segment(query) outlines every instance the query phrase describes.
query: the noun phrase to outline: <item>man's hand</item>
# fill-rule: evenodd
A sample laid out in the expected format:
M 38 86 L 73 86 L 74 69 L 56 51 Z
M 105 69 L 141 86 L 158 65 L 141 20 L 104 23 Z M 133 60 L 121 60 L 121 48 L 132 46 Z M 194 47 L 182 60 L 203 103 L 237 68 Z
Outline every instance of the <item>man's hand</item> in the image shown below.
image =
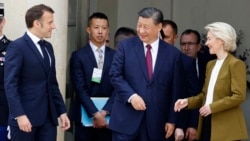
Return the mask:
M 132 98 L 130 102 L 131 102 L 131 104 L 135 110 L 146 110 L 146 105 L 143 99 L 137 94 L 135 94 Z
M 189 127 L 188 129 L 187 127 L 185 138 L 189 139 L 188 140 L 188 141 L 192 141 L 196 139 L 197 134 L 197 130 L 195 128 Z
M 17 119 L 16 117 L 18 125 L 20 130 L 24 132 L 28 132 L 27 133 L 32 131 L 32 126 L 27 116 L 25 115 L 20 115 L 22 116 L 18 116 Z
M 106 113 L 105 113 L 101 111 L 100 112 L 96 112 L 94 115 L 93 122 L 93 127 L 96 128 L 107 128 L 108 126 L 105 116 L 106 116 Z
M 178 112 L 182 109 L 186 107 L 188 104 L 188 100 L 186 99 L 178 99 L 175 103 L 174 109 L 176 113 L 177 110 Z
M 176 128 L 175 131 L 175 141 L 182 141 L 184 138 L 184 133 L 183 129 L 179 128 Z
M 62 124 L 61 127 L 64 131 L 70 128 L 70 121 L 66 113 L 62 114 L 61 114 L 59 118 L 60 118 L 61 124 Z
M 171 123 L 166 123 L 165 126 L 165 131 L 166 133 L 165 138 L 169 138 L 173 133 L 175 128 L 175 125 Z

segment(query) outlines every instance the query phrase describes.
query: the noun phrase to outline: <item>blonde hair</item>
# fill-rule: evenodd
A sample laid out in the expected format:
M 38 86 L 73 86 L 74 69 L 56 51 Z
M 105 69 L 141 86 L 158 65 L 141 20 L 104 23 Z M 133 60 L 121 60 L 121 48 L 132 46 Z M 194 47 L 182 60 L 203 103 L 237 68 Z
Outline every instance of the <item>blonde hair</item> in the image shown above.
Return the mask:
M 206 26 L 205 27 L 206 30 L 211 32 L 211 33 L 215 35 L 215 37 L 222 40 L 223 42 L 224 40 L 224 50 L 227 51 L 232 52 L 236 50 L 236 41 L 237 35 L 234 28 L 230 25 L 226 23 L 222 22 L 216 22 L 209 24 Z

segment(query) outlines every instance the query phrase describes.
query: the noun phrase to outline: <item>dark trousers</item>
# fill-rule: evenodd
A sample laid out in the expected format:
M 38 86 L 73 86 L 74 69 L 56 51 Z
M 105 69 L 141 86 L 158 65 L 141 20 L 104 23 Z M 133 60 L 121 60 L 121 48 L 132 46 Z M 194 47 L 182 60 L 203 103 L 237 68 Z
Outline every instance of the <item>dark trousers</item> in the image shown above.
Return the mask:
M 202 128 L 201 141 L 210 141 L 211 135 L 211 115 L 208 116 L 203 118 L 203 124 Z
M 112 134 L 111 130 L 107 129 L 108 128 L 99 129 L 91 127 L 84 127 L 81 123 L 77 122 L 75 122 L 75 134 L 74 136 L 75 140 L 73 141 L 112 141 Z
M 22 131 L 17 127 L 10 126 L 11 137 L 11 141 L 56 141 L 56 137 L 57 131 L 56 127 L 50 120 L 46 120 L 48 121 L 46 122 L 41 126 L 36 127 L 32 127 L 32 131 L 28 133 Z
M 147 129 L 145 117 L 144 117 L 140 125 L 140 126 L 136 132 L 137 133 L 135 133 L 131 135 L 124 134 L 113 131 L 112 134 L 112 141 L 151 141 L 149 137 L 149 135 Z
M 0 141 L 9 141 L 7 137 L 8 131 L 7 130 L 7 126 L 4 126 L 0 125 Z

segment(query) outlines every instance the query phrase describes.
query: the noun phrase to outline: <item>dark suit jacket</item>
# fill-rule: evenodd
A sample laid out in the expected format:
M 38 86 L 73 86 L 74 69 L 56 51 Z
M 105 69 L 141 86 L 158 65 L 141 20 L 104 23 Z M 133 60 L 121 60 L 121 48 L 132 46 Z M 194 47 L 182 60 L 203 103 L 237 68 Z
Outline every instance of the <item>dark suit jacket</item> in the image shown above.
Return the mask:
M 4 87 L 4 74 L 5 58 L 6 52 L 8 45 L 10 42 L 10 40 L 6 38 L 5 34 L 2 39 L 0 41 L 0 112 L 1 110 L 0 115 L 0 125 L 2 125 L 7 126 L 8 124 L 8 120 L 9 110 L 5 92 Z
M 152 140 L 165 140 L 165 132 L 164 127 L 167 122 L 176 124 L 176 114 L 174 111 L 174 104 L 181 92 L 182 84 L 182 67 L 180 57 L 181 53 L 174 47 L 167 44 L 161 40 L 159 42 L 159 48 L 153 76 L 151 81 L 148 80 L 145 58 L 144 48 L 142 43 L 138 36 L 132 38 L 126 39 L 120 42 L 110 70 L 111 81 L 114 86 L 117 93 L 112 110 L 110 122 L 110 128 L 115 131 L 125 134 L 131 134 L 135 133 L 144 117 L 145 117 L 149 135 Z M 146 104 L 147 109 L 144 111 L 136 111 L 128 101 L 129 97 L 135 93 L 136 93 L 142 97 Z
M 196 60 L 182 53 L 181 58 L 183 64 L 184 72 L 184 76 L 185 76 L 183 80 L 184 82 L 183 92 L 183 96 L 180 98 L 185 98 L 189 97 L 194 96 L 200 93 L 199 83 L 197 74 L 196 65 Z M 197 128 L 198 122 L 199 113 L 198 109 L 195 109 L 191 110 L 182 110 L 179 115 L 178 118 L 178 122 L 177 127 L 185 129 L 189 127 Z
M 89 44 L 86 45 L 86 46 L 82 48 L 77 51 L 73 52 L 71 57 L 70 64 L 70 69 L 71 79 L 76 92 L 73 109 L 73 119 L 78 122 L 81 122 L 81 112 L 80 105 L 83 105 L 86 111 L 91 118 L 93 116 L 92 115 L 98 111 L 98 110 L 93 103 L 90 98 L 91 97 L 110 97 L 103 109 L 111 113 L 112 106 L 114 97 L 113 93 L 112 95 L 114 89 L 110 82 L 109 75 L 109 71 L 113 58 L 115 51 L 109 47 L 105 47 L 105 53 L 103 70 L 102 74 L 101 83 L 92 82 L 91 80 L 94 67 L 95 68 L 97 68 L 97 63 L 93 52 Z
M 9 120 L 9 124 L 13 126 L 18 126 L 15 118 L 21 115 L 27 115 L 33 127 L 42 125 L 47 119 L 48 114 L 50 114 L 53 122 L 56 126 L 58 124 L 57 119 L 62 113 L 66 113 L 66 108 L 64 104 L 63 99 L 59 90 L 57 81 L 56 76 L 55 63 L 55 59 L 53 50 L 52 45 L 48 42 L 46 42 L 48 51 L 51 58 L 51 67 L 50 72 L 45 72 L 45 65 L 42 56 L 29 36 L 26 33 L 24 36 L 19 38 L 11 43 L 10 44 L 7 50 L 6 60 L 5 65 L 5 86 L 6 94 L 9 106 L 10 113 Z

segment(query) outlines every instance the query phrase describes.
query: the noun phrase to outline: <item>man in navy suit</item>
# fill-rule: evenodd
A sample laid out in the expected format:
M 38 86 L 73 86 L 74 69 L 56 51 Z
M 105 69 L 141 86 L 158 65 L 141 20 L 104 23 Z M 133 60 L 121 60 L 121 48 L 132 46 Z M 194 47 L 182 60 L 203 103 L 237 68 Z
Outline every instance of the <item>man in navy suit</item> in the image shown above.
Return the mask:
M 178 114 L 178 121 L 176 126 L 175 135 L 175 141 L 184 140 L 182 139 L 186 140 L 190 141 L 195 140 L 197 133 L 198 120 L 199 114 L 198 109 L 193 109 L 195 110 L 184 110 Z M 199 84 L 196 67 L 196 61 L 195 59 L 184 54 L 182 54 L 181 57 L 185 74 L 185 76 L 183 80 L 184 84 L 183 90 L 184 92 L 182 96 L 183 98 L 197 95 L 200 91 Z M 178 38 L 178 29 L 177 25 L 174 21 L 168 20 L 164 20 L 163 22 L 163 26 L 161 34 L 163 40 L 170 44 L 174 45 Z
M 56 132 L 58 123 L 57 119 L 59 116 L 62 123 L 62 129 L 66 130 L 70 127 L 70 123 L 66 113 L 66 108 L 57 84 L 55 65 L 55 58 L 52 46 L 49 42 L 46 41 L 42 38 L 50 38 L 52 30 L 55 29 L 55 25 L 53 21 L 53 9 L 45 5 L 42 4 L 31 7 L 26 13 L 25 18 L 28 31 L 21 37 L 11 43 L 10 44 L 7 50 L 5 66 L 5 86 L 6 94 L 9 106 L 9 123 L 11 131 L 11 135 L 12 141 L 56 141 Z M 39 40 L 44 44 L 38 44 Z
M 171 136 L 174 130 L 176 121 L 176 114 L 173 110 L 174 103 L 181 93 L 182 85 L 182 67 L 180 57 L 181 53 L 179 50 L 159 39 L 159 33 L 162 28 L 163 14 L 159 9 L 150 7 L 142 9 L 138 14 L 137 31 L 138 36 L 123 40 L 118 45 L 118 49 L 115 55 L 110 71 L 111 82 L 115 88 L 116 95 L 112 110 L 109 127 L 112 131 L 112 141 L 154 141 L 165 140 Z
M 114 96 L 113 93 L 114 89 L 110 82 L 109 76 L 109 72 L 115 51 L 109 47 L 105 46 L 105 40 L 109 33 L 109 25 L 108 18 L 105 14 L 98 12 L 92 14 L 89 18 L 87 30 L 90 38 L 87 45 L 72 53 L 70 64 L 70 72 L 73 85 L 75 89 L 76 94 L 74 99 L 73 118 L 75 125 L 75 141 L 112 141 L 111 131 L 107 128 L 109 123 L 104 118 L 112 112 L 112 108 Z M 89 117 L 93 117 L 93 127 L 85 127 L 81 122 L 81 106 L 83 106 Z M 109 98 L 107 102 L 102 109 L 103 110 L 98 110 L 91 99 L 91 97 L 107 97 Z M 101 52 L 98 51 L 101 50 Z

